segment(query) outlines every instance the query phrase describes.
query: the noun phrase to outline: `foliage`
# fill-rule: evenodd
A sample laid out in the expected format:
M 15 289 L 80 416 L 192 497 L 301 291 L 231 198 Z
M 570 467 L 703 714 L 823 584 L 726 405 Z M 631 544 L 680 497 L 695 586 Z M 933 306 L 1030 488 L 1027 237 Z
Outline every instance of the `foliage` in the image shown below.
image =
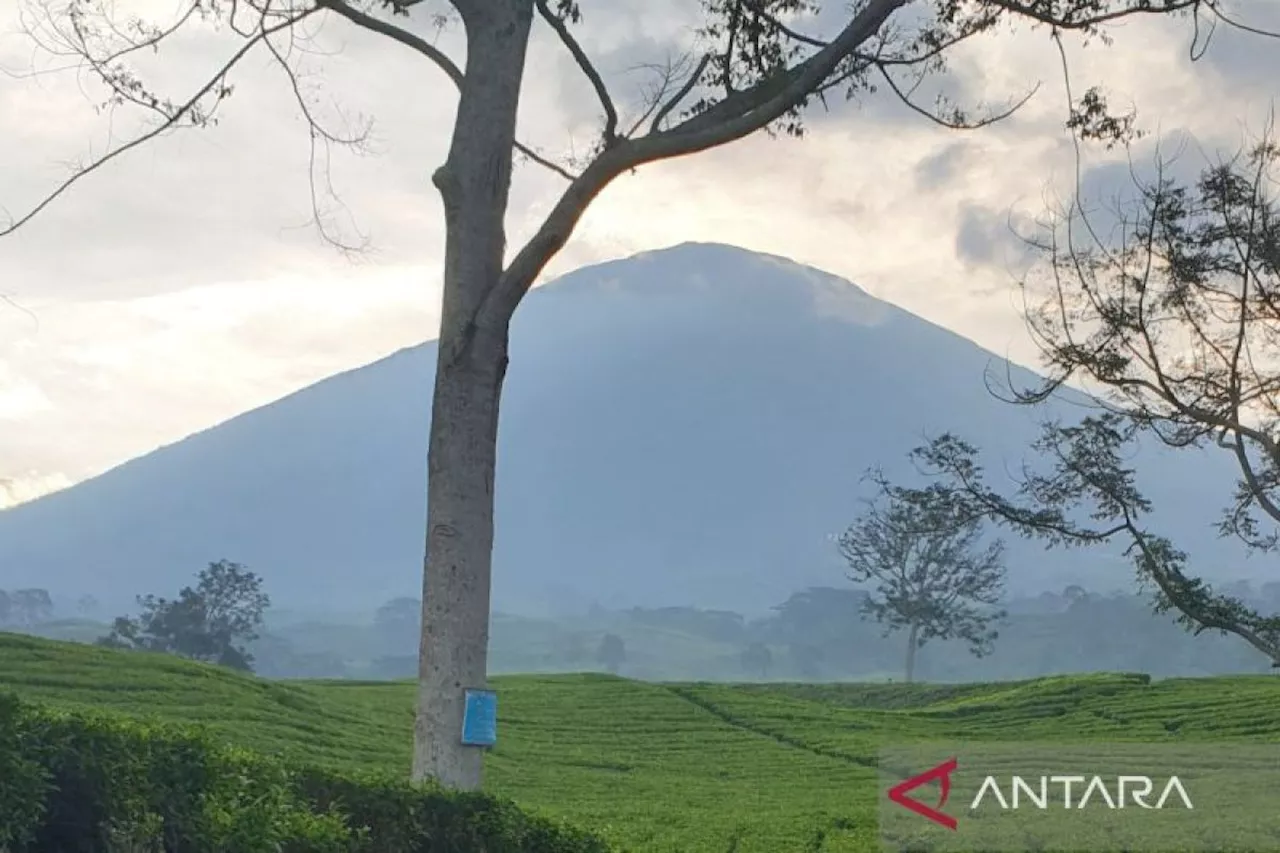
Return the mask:
M 53 611 L 53 602 L 48 591 L 41 588 L 28 588 L 9 591 L 0 590 L 0 625 L 9 624 L 17 624 L 27 626 L 35 625 L 50 619 Z
M 1269 552 L 1280 546 L 1280 368 L 1280 208 L 1274 191 L 1280 148 L 1270 135 L 1233 159 L 1206 167 L 1192 185 L 1174 180 L 1161 160 L 1151 181 L 1133 171 L 1136 196 L 1115 210 L 1116 227 L 1100 228 L 1080 200 L 1049 223 L 1046 237 L 1032 243 L 1046 260 L 1048 284 L 1038 304 L 1029 304 L 1036 285 L 1029 281 L 1027 319 L 1051 376 L 1041 387 L 1013 390 L 1015 402 L 1038 404 L 1071 380 L 1099 388 L 1105 413 L 1071 428 L 1047 423 L 1038 446 L 1056 466 L 1049 476 L 1026 475 L 1014 500 L 1007 500 L 979 485 L 973 447 L 958 440 L 937 442 L 925 455 L 1010 525 L 1056 544 L 1127 540 L 1140 577 L 1154 586 L 1157 611 L 1173 610 L 1192 631 L 1216 630 L 1239 636 L 1280 665 L 1280 614 L 1267 616 L 1233 596 L 1219 593 L 1186 569 L 1186 557 L 1171 541 L 1138 525 L 1152 504 L 1137 488 L 1121 454 L 1135 447 L 1139 436 L 1152 436 L 1172 449 L 1216 447 L 1232 454 L 1241 478 L 1219 524 L 1221 535 L 1237 537 L 1254 551 Z M 1070 522 L 1070 508 L 1094 505 L 1097 528 Z
M 627 657 L 625 644 L 622 638 L 616 634 L 608 633 L 603 636 L 597 652 L 597 661 L 603 665 L 612 673 L 617 673 L 620 668 L 626 661 Z
M 743 616 L 735 612 L 688 607 L 672 606 L 652 609 L 636 607 L 626 611 L 629 619 L 638 624 L 689 632 L 726 642 L 736 642 L 741 640 L 745 633 L 745 621 Z
M 922 469 L 941 478 L 934 486 L 976 518 L 987 517 L 1029 538 L 1042 538 L 1050 547 L 1095 545 L 1115 540 L 1125 541 L 1138 579 L 1153 592 L 1156 613 L 1174 612 L 1179 623 L 1198 634 L 1210 630 L 1238 636 L 1280 665 L 1280 616 L 1264 616 L 1253 605 L 1233 595 L 1219 591 L 1185 570 L 1186 557 L 1170 540 L 1151 531 L 1143 522 L 1152 505 L 1137 487 L 1134 469 L 1124 462 L 1133 456 L 1135 439 L 1143 428 L 1141 422 L 1120 413 L 1106 412 L 1071 427 L 1048 421 L 1032 450 L 1047 463 L 1047 469 L 1024 468 L 1010 498 L 988 486 L 974 446 L 953 435 L 944 435 L 912 452 Z
M 199 573 L 196 587 L 184 587 L 174 601 L 147 595 L 137 599 L 143 611 L 139 617 L 117 617 L 110 633 L 98 642 L 107 646 L 169 653 L 243 670 L 251 670 L 253 658 L 243 645 L 256 639 L 270 600 L 261 590 L 261 579 L 240 564 L 223 560 L 211 564 Z
M 408 597 L 399 597 L 388 601 L 375 611 L 374 622 L 376 630 L 385 643 L 385 649 L 397 651 L 402 650 L 406 652 L 416 650 L 419 642 L 422 616 L 422 603 L 420 599 Z
M 605 844 L 589 836 L 522 813 L 507 802 L 483 795 L 457 796 L 373 774 L 344 774 L 266 757 L 221 743 L 207 732 L 186 726 L 140 722 L 113 716 L 38 708 L 0 695 L 0 765 L 11 772 L 0 778 L 0 843 L 13 853 L 47 850 L 90 853 L 103 850 L 165 850 L 174 853 L 374 853 L 396 853 L 488 850 L 503 853 L 606 853 Z
M 788 645 L 788 653 L 793 667 L 800 675 L 806 678 L 815 678 L 819 676 L 825 657 L 822 646 L 798 643 Z
M 1276 680 L 1266 677 L 1152 680 L 1141 676 L 1104 674 L 982 684 L 653 684 L 592 675 L 499 677 L 492 683 L 500 695 L 500 741 L 489 767 L 487 789 L 539 814 L 590 829 L 623 849 L 642 852 L 725 853 L 737 837 L 737 853 L 771 853 L 804 849 L 817 831 L 828 830 L 824 853 L 866 853 L 881 849 L 876 816 L 882 794 L 874 764 L 882 748 L 920 741 L 966 742 L 999 731 L 1002 738 L 1033 742 L 1099 739 L 1167 742 L 1174 730 L 1187 743 L 1273 741 L 1280 737 Z M 323 810 L 324 797 L 343 801 L 346 815 L 396 812 L 406 789 L 380 781 L 401 774 L 409 761 L 415 687 L 412 683 L 273 682 L 168 656 L 124 654 L 106 649 L 0 634 L 0 682 L 39 705 L 202 726 L 209 740 L 246 748 L 296 769 L 295 782 L 315 795 L 315 809 Z
M 951 491 L 937 484 L 919 490 L 891 484 L 879 474 L 873 475 L 882 490 L 877 500 L 839 537 L 838 547 L 849 566 L 849 576 L 855 583 L 873 585 L 863 605 L 863 613 L 885 626 L 886 634 L 902 630 L 908 632 L 907 679 L 911 680 L 915 650 L 931 640 L 963 639 L 976 657 L 989 653 L 999 632 L 992 625 L 1005 615 L 996 608 L 1004 589 L 1003 543 L 997 540 L 980 549 L 978 543 L 983 534 L 983 516 L 975 513 Z

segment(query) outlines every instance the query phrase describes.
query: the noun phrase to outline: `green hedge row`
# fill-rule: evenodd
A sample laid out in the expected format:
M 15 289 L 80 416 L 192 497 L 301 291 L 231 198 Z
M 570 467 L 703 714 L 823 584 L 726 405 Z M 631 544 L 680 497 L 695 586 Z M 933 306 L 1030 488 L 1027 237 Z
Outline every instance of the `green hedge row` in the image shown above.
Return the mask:
M 428 853 L 608 853 L 607 845 L 586 833 L 526 814 L 511 803 L 482 794 L 459 794 L 385 778 L 349 775 L 291 764 L 222 745 L 199 730 L 111 717 L 38 708 L 0 694 L 0 853 Z

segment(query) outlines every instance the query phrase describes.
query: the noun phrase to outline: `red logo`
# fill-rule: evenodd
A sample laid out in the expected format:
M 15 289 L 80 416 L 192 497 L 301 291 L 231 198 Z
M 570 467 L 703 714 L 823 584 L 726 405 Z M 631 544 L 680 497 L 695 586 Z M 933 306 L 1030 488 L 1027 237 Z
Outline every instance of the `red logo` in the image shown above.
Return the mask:
M 928 771 L 907 779 L 889 790 L 888 795 L 890 800 L 934 822 L 953 830 L 957 830 L 957 819 L 940 811 L 947 801 L 951 785 L 951 773 L 957 769 L 957 759 L 953 757 Z M 908 796 L 907 792 L 936 780 L 940 783 L 941 797 L 936 807 L 929 806 L 920 801 Z

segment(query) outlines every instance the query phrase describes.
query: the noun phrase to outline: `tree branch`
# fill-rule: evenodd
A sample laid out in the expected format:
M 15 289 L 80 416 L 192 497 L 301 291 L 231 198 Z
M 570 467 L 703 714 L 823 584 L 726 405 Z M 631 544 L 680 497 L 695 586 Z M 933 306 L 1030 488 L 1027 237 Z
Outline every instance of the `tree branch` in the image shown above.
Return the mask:
M 262 28 L 259 33 L 248 40 L 223 64 L 215 74 L 188 99 L 169 112 L 161 123 L 151 130 L 117 147 L 75 171 L 25 214 L 0 228 L 0 237 L 10 235 L 38 215 L 74 185 L 122 155 L 180 126 L 181 122 L 198 113 L 199 103 L 213 92 L 219 102 L 229 95 L 230 91 L 225 82 L 229 73 L 251 50 L 271 35 L 294 26 L 315 12 L 315 7 L 287 18 L 272 26 Z
M 617 175 L 644 164 L 694 153 L 732 142 L 766 126 L 803 101 L 812 88 L 819 86 L 856 47 L 872 37 L 892 14 L 911 0 L 871 0 L 849 23 L 831 44 L 795 67 L 782 70 L 742 92 L 731 95 L 715 107 L 685 121 L 670 130 L 650 134 L 635 140 L 623 140 L 601 153 L 565 191 L 539 229 L 506 268 L 497 286 L 489 293 L 481 310 L 496 319 L 508 317 L 553 255 L 566 243 L 591 200 Z
M 437 65 L 459 89 L 463 86 L 464 74 L 461 68 L 443 51 L 413 33 L 354 8 L 342 0 L 315 0 L 317 6 L 333 12 L 353 23 L 372 32 L 386 36 L 419 53 Z M 517 141 L 514 146 L 517 151 L 531 161 L 551 171 L 568 181 L 573 181 L 576 175 L 541 155 L 527 145 Z
M 612 146 L 617 138 L 618 115 L 616 108 L 601 76 L 570 31 L 565 21 L 552 12 L 548 6 L 546 0 L 534 0 L 537 10 L 569 51 L 579 68 L 590 82 L 605 113 L 605 124 L 602 134 L 603 147 L 607 149 Z
M 333 12 L 355 24 L 372 32 L 385 36 L 417 52 L 437 65 L 454 83 L 456 87 L 461 87 L 464 76 L 462 71 L 456 63 L 441 50 L 420 37 L 402 28 L 384 21 L 353 7 L 342 0 L 315 0 L 316 6 Z
M 1021 98 L 1000 112 L 991 114 L 975 121 L 968 121 L 962 118 L 958 112 L 951 118 L 933 112 L 915 103 L 908 92 L 904 91 L 893 78 L 884 65 L 873 61 L 873 64 L 891 90 L 905 106 L 927 119 L 945 128 L 955 130 L 975 130 L 994 124 L 1009 117 L 1019 110 L 1039 91 L 1041 84 L 1037 82 L 1034 87 Z
M 665 119 L 689 94 L 701 78 L 712 58 L 710 54 L 705 54 L 701 59 L 691 74 L 680 88 L 661 107 L 655 115 L 649 129 L 649 134 L 660 133 L 662 123 Z

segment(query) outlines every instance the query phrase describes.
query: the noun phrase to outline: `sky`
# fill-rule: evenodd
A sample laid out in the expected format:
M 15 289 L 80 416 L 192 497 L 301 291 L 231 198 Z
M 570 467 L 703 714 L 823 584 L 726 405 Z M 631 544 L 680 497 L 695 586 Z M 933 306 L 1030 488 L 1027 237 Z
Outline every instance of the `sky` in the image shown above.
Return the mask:
M 0 245 L 0 508 L 71 484 L 315 382 L 437 334 L 444 223 L 430 175 L 444 160 L 456 96 L 447 78 L 422 56 L 325 13 L 309 26 L 290 56 L 302 95 L 329 128 L 369 134 L 361 150 L 336 149 L 311 169 L 308 131 L 286 73 L 269 53 L 252 54 L 231 79 L 235 87 L 211 128 L 181 130 L 133 150 L 82 180 Z M 1059 56 L 1044 32 L 1023 28 L 975 41 L 954 54 L 945 92 L 999 104 L 1042 85 L 1022 110 L 997 126 L 965 133 L 937 127 L 880 93 L 812 112 L 804 140 L 756 137 L 685 159 L 655 164 L 618 179 L 595 203 L 542 281 L 581 266 L 687 241 L 724 242 L 812 264 L 1022 364 L 1036 363 L 1020 314 L 1017 286 L 1029 259 L 1009 223 L 1027 223 L 1078 186 L 1075 149 L 1063 126 L 1066 97 Z M 1191 23 L 1148 19 L 1118 26 L 1112 46 L 1067 44 L 1074 89 L 1104 83 L 1115 104 L 1133 104 L 1149 137 L 1132 152 L 1139 162 L 1180 147 L 1189 169 L 1235 148 L 1266 124 L 1280 70 L 1275 41 L 1218 29 L 1204 58 L 1190 61 Z M 106 94 L 89 74 L 50 54 L 44 1 L 7 0 L 0 13 L 0 215 L 22 216 L 75 168 L 145 127 L 137 111 L 100 109 Z M 694 46 L 698 0 L 582 1 L 584 21 L 574 29 L 627 116 L 652 82 L 652 67 Z M 550 158 L 571 158 L 588 150 L 601 123 L 589 85 L 549 29 L 536 23 L 519 118 L 519 138 Z M 135 67 L 141 79 L 177 101 L 242 43 L 225 27 L 197 24 Z M 565 183 L 536 164 L 516 169 L 508 218 L 509 253 L 530 237 Z M 1124 151 L 1084 150 L 1079 185 L 1087 198 L 1122 191 L 1129 175 Z M 461 59 L 459 26 L 436 27 L 428 3 L 403 24 Z M 190 0 L 118 0 L 116 11 L 166 23 Z M 1280 2 L 1237 0 L 1226 7 L 1247 22 L 1280 31 Z M 324 241 L 313 222 L 312 175 L 327 231 L 364 248 L 345 254 Z

